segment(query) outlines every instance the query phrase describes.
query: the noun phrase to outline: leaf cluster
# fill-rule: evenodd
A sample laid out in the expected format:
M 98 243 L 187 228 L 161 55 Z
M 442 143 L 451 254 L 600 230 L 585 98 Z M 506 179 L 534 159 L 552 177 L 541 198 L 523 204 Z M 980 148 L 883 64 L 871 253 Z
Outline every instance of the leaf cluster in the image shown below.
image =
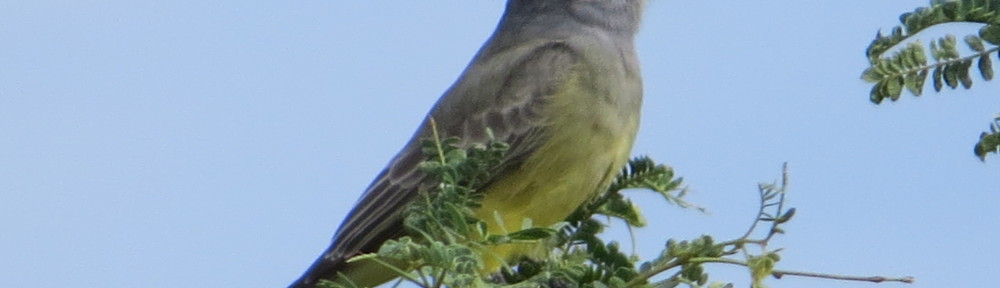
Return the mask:
M 396 272 L 402 279 L 422 287 L 673 287 L 681 285 L 692 287 L 723 287 L 722 283 L 709 283 L 704 263 L 728 263 L 749 267 L 752 274 L 767 275 L 777 258 L 774 250 L 755 257 L 744 248 L 749 245 L 760 245 L 767 240 L 747 238 L 759 223 L 774 223 L 767 239 L 781 230 L 776 227 L 791 218 L 791 213 L 782 212 L 776 201 L 783 201 L 783 190 L 761 189 L 761 214 L 745 237 L 720 243 L 707 235 L 691 240 L 669 240 L 660 256 L 650 261 L 640 262 L 639 258 L 624 251 L 618 242 L 602 239 L 605 221 L 617 218 L 631 227 L 644 226 L 646 222 L 636 205 L 623 194 L 633 190 L 655 192 L 669 203 L 684 207 L 694 207 L 682 199 L 686 191 L 682 186 L 682 179 L 675 177 L 673 169 L 645 157 L 633 158 L 614 180 L 609 189 L 583 205 L 563 223 L 552 228 L 531 228 L 504 235 L 489 235 L 485 222 L 475 218 L 472 212 L 482 198 L 476 188 L 488 181 L 490 173 L 501 162 L 508 147 L 503 143 L 492 141 L 463 150 L 458 139 L 431 140 L 423 143 L 428 160 L 421 164 L 421 168 L 440 183 L 408 208 L 405 220 L 408 236 L 386 242 L 377 253 L 357 257 L 351 261 L 375 261 Z M 494 276 L 481 275 L 482 260 L 477 251 L 486 246 L 508 243 L 514 241 L 544 241 L 554 248 L 544 259 L 526 259 Z M 650 283 L 650 279 L 668 272 L 673 274 L 655 283 Z M 768 265 L 760 265 L 758 259 L 775 259 Z M 737 254 L 744 255 L 741 259 L 727 258 Z
M 626 254 L 618 243 L 602 239 L 605 222 L 613 219 L 620 220 L 631 227 L 646 224 L 639 210 L 623 193 L 632 190 L 652 191 L 663 196 L 666 201 L 682 207 L 693 207 L 681 198 L 686 191 L 671 168 L 645 157 L 633 158 L 614 180 L 610 188 L 581 207 L 563 223 L 547 228 L 530 228 L 503 235 L 490 235 L 485 222 L 475 218 L 472 211 L 482 197 L 476 189 L 488 181 L 490 173 L 501 163 L 508 148 L 506 144 L 493 141 L 461 148 L 459 139 L 438 139 L 436 135 L 424 145 L 427 160 L 420 167 L 439 182 L 408 208 L 405 223 L 409 235 L 385 242 L 377 252 L 356 257 L 349 261 L 372 261 L 395 273 L 401 280 L 423 287 L 523 288 L 546 287 L 574 287 L 595 288 L 618 287 L 688 287 L 731 288 L 732 284 L 717 282 L 710 283 L 705 264 L 719 263 L 746 267 L 754 279 L 752 287 L 761 288 L 766 276 L 797 275 L 828 278 L 818 274 L 805 274 L 774 269 L 780 249 L 771 250 L 766 247 L 772 237 L 785 231 L 779 227 L 794 216 L 794 209 L 784 209 L 784 197 L 788 171 L 783 174 L 781 184 L 759 184 L 760 199 L 758 216 L 742 238 L 719 242 L 707 235 L 690 240 L 667 240 L 664 249 L 657 258 L 642 263 L 637 256 Z M 487 246 L 515 242 L 531 241 L 551 244 L 551 251 L 541 259 L 526 259 L 493 275 L 482 275 L 481 250 Z M 349 284 L 322 281 L 318 287 L 356 287 Z M 913 281 L 908 278 L 898 279 L 879 277 L 880 281 Z M 764 224 L 771 224 L 765 233 L 754 233 Z M 750 251 L 749 247 L 758 247 L 757 252 Z M 764 234 L 754 239 L 753 234 Z
M 771 250 L 766 246 L 774 236 L 785 233 L 781 226 L 791 220 L 795 213 L 795 208 L 784 209 L 784 199 L 788 178 L 786 165 L 780 184 L 758 184 L 759 209 L 757 218 L 743 236 L 733 240 L 718 242 L 708 235 L 689 241 L 668 240 L 665 249 L 658 258 L 640 265 L 640 275 L 636 278 L 643 279 L 669 271 L 677 270 L 672 277 L 654 284 L 654 287 L 675 287 L 681 284 L 685 284 L 690 287 L 703 287 L 709 283 L 709 275 L 705 271 L 704 264 L 713 263 L 723 263 L 743 266 L 748 268 L 753 280 L 751 287 L 761 288 L 765 278 L 773 274 L 775 265 L 780 259 L 779 255 L 780 249 Z M 761 224 L 770 223 L 769 227 L 761 238 L 753 238 Z M 709 287 L 721 287 L 722 283 L 712 283 Z M 758 252 L 750 251 L 749 246 L 760 248 Z
M 646 221 L 639 212 L 638 207 L 627 198 L 622 192 L 629 189 L 640 189 L 654 192 L 660 194 L 667 202 L 685 208 L 694 206 L 682 199 L 688 190 L 681 188 L 683 178 L 675 178 L 673 168 L 662 164 L 658 164 L 650 158 L 644 156 L 632 159 L 619 173 L 606 192 L 599 195 L 576 210 L 567 220 L 572 224 L 588 218 L 593 215 L 597 214 L 620 219 L 635 227 L 645 227 Z
M 954 89 L 960 85 L 968 90 L 972 85 L 971 68 L 975 64 L 984 80 L 991 80 L 994 75 L 990 54 L 1000 50 L 996 47 L 1000 40 L 1000 1 L 992 0 L 964 0 L 960 1 L 932 1 L 931 7 L 922 7 L 900 16 L 901 25 L 894 27 L 888 36 L 879 32 L 869 46 L 866 52 L 870 65 L 862 74 L 862 79 L 874 84 L 870 94 L 870 100 L 875 103 L 880 103 L 885 99 L 898 100 L 904 88 L 915 96 L 921 95 L 928 76 L 932 80 L 934 89 L 939 92 L 945 86 Z M 929 63 L 928 54 L 922 41 L 914 41 L 904 45 L 903 42 L 911 39 L 916 34 L 934 25 L 959 22 L 985 24 L 976 35 L 966 35 L 962 40 L 973 53 L 965 56 L 959 51 L 957 37 L 950 34 L 930 42 L 930 59 L 934 63 Z M 904 46 L 887 56 L 886 56 L 896 46 Z
M 955 1 L 933 0 L 928 7 L 921 7 L 900 16 L 900 25 L 894 27 L 888 35 L 879 32 L 867 48 L 866 53 L 870 65 L 862 74 L 861 79 L 874 84 L 868 96 L 871 102 L 878 104 L 887 99 L 894 101 L 899 99 L 904 89 L 915 96 L 920 96 L 929 77 L 935 91 L 939 92 L 946 86 L 952 89 L 960 87 L 967 89 L 973 86 L 972 71 L 974 66 L 981 78 L 988 81 L 994 79 L 992 53 L 1000 53 L 1000 0 L 961 0 Z M 948 34 L 929 42 L 929 54 L 924 42 L 918 40 L 909 42 L 916 34 L 933 26 L 947 23 L 973 23 L 983 25 L 976 34 L 965 35 L 961 40 L 971 53 L 964 54 L 959 49 L 958 37 Z M 974 147 L 975 155 L 983 161 L 989 152 L 1000 153 L 1000 145 L 995 140 L 998 134 L 994 132 L 984 132 Z
M 483 196 L 477 189 L 489 180 L 492 169 L 500 164 L 509 148 L 507 144 L 490 140 L 485 143 L 473 145 L 469 150 L 460 148 L 461 140 L 457 138 L 439 139 L 435 138 L 422 141 L 422 149 L 428 159 L 420 164 L 420 169 L 438 182 L 437 187 L 423 192 L 421 197 L 407 208 L 404 224 L 410 235 L 422 235 L 424 240 L 444 240 L 448 243 L 456 243 L 469 241 L 469 236 L 482 237 L 486 235 L 486 224 L 473 216 L 473 209 L 480 207 Z
M 990 125 L 989 132 L 985 132 L 981 133 L 980 138 L 974 149 L 974 153 L 984 162 L 988 153 L 1000 153 L 1000 116 L 996 116 L 993 123 Z
M 566 221 L 566 225 L 561 229 L 556 242 L 559 248 L 569 259 L 582 258 L 590 264 L 578 265 L 577 270 L 582 272 L 576 279 L 577 284 L 586 287 L 593 285 L 609 285 L 613 287 L 622 287 L 626 282 L 634 280 L 638 273 L 636 266 L 637 259 L 626 254 L 617 242 L 604 240 L 601 236 L 605 225 L 598 218 L 619 219 L 631 227 L 641 227 L 646 225 L 646 221 L 637 206 L 624 195 L 625 190 L 636 189 L 655 192 L 668 202 L 683 207 L 692 206 L 682 199 L 687 190 L 681 188 L 682 178 L 675 178 L 673 169 L 663 164 L 658 164 L 649 157 L 638 157 L 631 160 L 619 173 L 606 192 L 598 195 L 577 209 Z

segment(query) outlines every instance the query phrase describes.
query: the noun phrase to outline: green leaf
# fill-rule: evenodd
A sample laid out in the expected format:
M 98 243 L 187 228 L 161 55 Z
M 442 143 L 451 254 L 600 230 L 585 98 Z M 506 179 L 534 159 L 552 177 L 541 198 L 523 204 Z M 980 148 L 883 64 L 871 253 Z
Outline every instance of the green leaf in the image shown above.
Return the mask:
M 870 92 L 870 100 L 872 103 L 879 104 L 883 101 L 885 97 L 882 93 L 882 87 L 884 86 L 883 82 L 877 82 L 873 87 Z
M 631 201 L 623 197 L 613 197 L 606 203 L 599 208 L 595 213 L 619 218 L 625 221 L 630 225 L 636 227 L 644 227 L 647 223 L 641 214 L 638 207 L 634 205 Z
M 943 60 L 955 59 L 960 57 L 960 53 L 957 48 L 957 38 L 953 35 L 949 34 L 944 37 L 938 39 L 937 43 L 939 58 Z
M 913 42 L 908 45 L 907 51 L 909 51 L 910 56 L 915 62 L 916 66 L 923 66 L 927 64 L 926 52 L 922 43 L 920 42 Z
M 960 5 L 960 3 L 954 2 L 945 2 L 940 5 L 943 13 L 947 18 L 955 20 L 960 20 L 960 12 L 957 5 Z
M 974 35 L 967 35 L 964 39 L 964 40 L 969 47 L 971 49 L 977 52 L 983 53 L 986 49 L 982 39 L 981 38 Z
M 931 55 L 935 62 L 939 62 L 942 58 L 943 52 L 942 54 L 941 49 L 938 45 L 936 41 L 931 41 L 930 44 Z
M 965 60 L 960 63 L 956 69 L 958 74 L 959 80 L 963 87 L 967 89 L 971 88 L 972 84 L 973 83 L 971 79 L 970 72 L 972 61 L 970 60 Z
M 880 73 L 875 69 L 872 67 L 868 67 L 862 74 L 861 80 L 862 79 L 867 82 L 871 83 L 875 83 L 881 81 L 884 77 L 884 75 Z
M 986 158 L 989 153 L 1000 153 L 1000 134 L 992 134 L 984 132 L 980 135 L 979 141 L 976 144 L 974 148 L 974 153 L 981 161 L 985 161 Z
M 928 71 L 929 70 L 925 69 L 918 72 L 916 78 L 916 83 L 915 85 L 916 91 L 910 91 L 913 92 L 915 96 L 920 96 L 925 85 L 926 80 L 928 76 Z
M 983 27 L 979 30 L 979 37 L 983 40 L 993 45 L 1000 45 L 1000 25 L 991 24 Z
M 994 71 L 992 65 L 992 61 L 989 54 L 984 54 L 978 61 L 978 68 L 980 71 L 981 77 L 985 80 L 992 80 L 994 75 Z
M 943 77 L 946 85 L 953 89 L 957 88 L 958 84 L 959 73 L 958 69 L 960 65 L 953 64 L 944 66 L 943 73 Z
M 776 220 L 777 223 L 780 224 L 784 223 L 788 221 L 794 216 L 795 212 L 795 208 L 791 208 L 788 210 L 777 219 Z
M 776 262 L 775 258 L 769 257 L 766 255 L 752 257 L 747 261 L 747 265 L 750 269 L 754 285 L 751 287 L 763 287 L 763 280 L 768 276 L 770 276 Z
M 887 89 L 886 93 L 887 93 L 891 100 L 895 101 L 899 99 L 903 88 L 904 82 L 903 77 L 895 77 L 897 78 L 887 80 Z
M 981 161 L 985 161 L 986 157 L 989 153 L 993 153 L 1000 154 L 1000 116 L 994 117 L 994 122 L 990 127 L 990 131 L 981 133 L 979 139 L 974 148 L 974 153 Z
M 911 72 L 904 77 L 904 85 L 909 92 L 914 95 L 919 96 L 921 92 L 921 88 L 918 83 L 920 80 L 918 74 L 914 72 Z
M 943 87 L 943 67 L 941 66 L 937 66 L 933 71 L 933 85 L 936 92 L 940 92 Z
M 505 235 L 510 238 L 508 239 L 515 240 L 525 241 L 532 240 L 539 240 L 548 238 L 555 234 L 556 230 L 551 229 L 547 228 L 529 228 Z

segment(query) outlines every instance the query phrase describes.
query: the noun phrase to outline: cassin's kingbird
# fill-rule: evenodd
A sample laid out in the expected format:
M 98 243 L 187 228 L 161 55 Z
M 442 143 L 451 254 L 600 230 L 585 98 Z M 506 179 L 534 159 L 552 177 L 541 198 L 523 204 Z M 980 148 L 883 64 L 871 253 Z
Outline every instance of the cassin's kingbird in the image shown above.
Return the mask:
M 484 194 L 481 207 L 475 210 L 476 216 L 488 223 L 491 233 L 520 230 L 524 220 L 530 218 L 536 227 L 547 227 L 565 219 L 579 206 L 598 192 L 605 190 L 629 156 L 639 124 L 642 89 L 640 70 L 634 47 L 634 38 L 639 25 L 645 0 L 509 0 L 497 28 L 456 82 L 437 102 L 411 139 L 370 185 L 335 234 L 332 244 L 291 287 L 314 287 L 320 279 L 336 279 L 340 273 L 361 286 L 374 286 L 394 278 L 392 273 L 370 261 L 345 263 L 351 257 L 376 251 L 384 241 L 402 236 L 404 207 L 434 183 L 417 166 L 425 158 L 420 143 L 431 136 L 430 119 L 435 119 L 441 137 L 459 137 L 465 146 L 487 141 L 487 128 L 491 129 L 496 140 L 508 143 L 510 147 L 497 173 L 480 189 Z M 495 271 L 503 263 L 531 253 L 524 247 L 503 244 L 484 253 L 485 269 Z M 501 216 L 503 227 L 495 220 L 495 211 Z

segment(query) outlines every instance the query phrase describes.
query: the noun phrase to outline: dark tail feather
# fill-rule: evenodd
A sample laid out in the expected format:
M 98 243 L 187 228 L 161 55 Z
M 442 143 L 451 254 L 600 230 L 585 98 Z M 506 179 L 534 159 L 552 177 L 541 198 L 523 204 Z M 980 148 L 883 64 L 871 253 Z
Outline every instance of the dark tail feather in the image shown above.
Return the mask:
M 314 288 L 321 279 L 328 279 L 337 274 L 336 263 L 328 260 L 323 256 L 320 256 L 304 274 L 298 279 L 288 286 L 288 288 Z

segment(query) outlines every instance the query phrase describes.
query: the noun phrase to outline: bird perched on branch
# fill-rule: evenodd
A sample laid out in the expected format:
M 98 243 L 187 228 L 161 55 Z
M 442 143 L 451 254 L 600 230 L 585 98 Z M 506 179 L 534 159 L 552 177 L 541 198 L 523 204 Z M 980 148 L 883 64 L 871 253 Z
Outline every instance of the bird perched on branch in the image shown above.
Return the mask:
M 496 139 L 511 146 L 489 183 L 478 189 L 483 192 L 482 206 L 475 210 L 476 217 L 486 220 L 491 232 L 518 231 L 527 218 L 537 227 L 546 227 L 561 221 L 594 195 L 607 189 L 614 177 L 627 161 L 638 129 L 643 88 L 634 42 L 645 0 L 509 0 L 496 30 L 454 84 L 436 103 L 411 139 L 369 186 L 336 232 L 332 244 L 291 287 L 314 287 L 319 280 L 350 281 L 362 287 L 378 285 L 394 278 L 395 273 L 371 261 L 345 262 L 353 256 L 376 251 L 384 241 L 404 235 L 402 210 L 423 191 L 436 183 L 417 167 L 424 158 L 420 143 L 432 135 L 431 118 L 443 137 L 459 137 L 464 145 L 486 142 L 488 127 Z M 486 271 L 496 271 L 503 263 L 534 254 L 535 248 L 518 245 L 500 245 L 483 254 Z

